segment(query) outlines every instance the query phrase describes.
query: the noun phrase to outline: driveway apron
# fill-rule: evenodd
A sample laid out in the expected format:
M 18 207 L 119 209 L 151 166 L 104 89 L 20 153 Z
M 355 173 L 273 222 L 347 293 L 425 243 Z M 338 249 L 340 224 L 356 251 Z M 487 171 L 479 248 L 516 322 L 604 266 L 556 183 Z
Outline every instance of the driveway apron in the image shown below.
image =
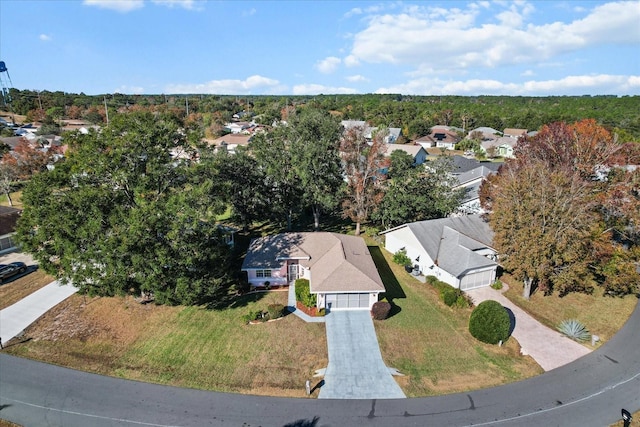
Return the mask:
M 405 398 L 404 394 L 392 376 L 382 358 L 370 313 L 364 310 L 347 310 L 343 311 L 330 311 L 325 318 L 329 362 L 324 377 L 324 385 L 320 388 L 319 399 L 386 399 Z
M 497 301 L 513 313 L 515 320 L 515 327 L 511 335 L 520 343 L 523 354 L 530 355 L 544 370 L 548 371 L 567 364 L 589 353 L 589 349 L 540 323 L 496 290 L 489 287 L 484 287 L 466 291 L 476 305 L 485 300 L 493 300 Z

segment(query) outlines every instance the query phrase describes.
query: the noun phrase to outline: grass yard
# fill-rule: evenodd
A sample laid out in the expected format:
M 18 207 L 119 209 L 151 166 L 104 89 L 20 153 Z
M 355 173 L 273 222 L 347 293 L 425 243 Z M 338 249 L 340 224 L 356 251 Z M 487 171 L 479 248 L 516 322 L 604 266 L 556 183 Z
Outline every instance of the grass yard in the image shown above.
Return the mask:
M 630 316 L 638 302 L 637 297 L 630 295 L 623 298 L 611 297 L 604 297 L 599 289 L 595 290 L 593 296 L 579 293 L 572 293 L 560 298 L 557 293 L 547 296 L 540 292 L 535 292 L 528 301 L 522 297 L 523 285 L 509 276 L 500 279 L 509 285 L 509 289 L 505 294 L 509 299 L 543 323 L 554 330 L 563 320 L 576 319 L 583 323 L 591 333 L 599 336 L 602 342 L 607 341 L 621 328 Z M 584 345 L 591 347 L 590 342 Z
M 306 397 L 304 385 L 316 369 L 325 368 L 328 363 L 325 331 L 323 324 L 307 324 L 295 316 L 289 315 L 279 320 L 257 325 L 246 325 L 240 318 L 250 310 L 265 309 L 268 304 L 277 302 L 286 305 L 286 292 L 273 292 L 266 294 L 255 294 L 239 298 L 236 307 L 216 311 L 195 307 L 168 307 L 138 304 L 131 298 L 98 298 L 85 300 L 81 295 L 74 295 L 51 311 L 27 330 L 28 342 L 10 342 L 5 351 L 17 355 L 102 374 L 138 380 L 218 391 L 298 397 Z
M 437 293 L 432 286 L 420 282 L 407 273 L 403 267 L 393 263 L 391 254 L 377 247 L 369 247 L 387 289 L 387 297 L 396 306 L 388 320 L 375 322 L 382 354 L 387 365 L 398 369 L 407 376 L 398 380 L 406 395 L 412 397 L 459 392 L 504 384 L 540 374 L 544 371 L 528 356 L 521 356 L 519 345 L 512 338 L 502 347 L 486 345 L 473 338 L 468 331 L 468 320 L 472 310 L 450 308 L 440 301 Z
M 0 285 L 0 309 L 3 309 L 11 305 L 52 282 L 54 278 L 39 270 L 33 272 L 19 277 L 4 284 Z

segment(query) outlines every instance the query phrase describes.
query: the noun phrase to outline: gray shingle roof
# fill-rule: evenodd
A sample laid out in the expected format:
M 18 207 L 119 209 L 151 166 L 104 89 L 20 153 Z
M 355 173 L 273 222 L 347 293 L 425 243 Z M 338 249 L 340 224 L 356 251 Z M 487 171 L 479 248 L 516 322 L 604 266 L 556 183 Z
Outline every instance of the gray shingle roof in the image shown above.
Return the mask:
M 458 277 L 470 270 L 486 267 L 497 266 L 496 262 L 474 251 L 481 249 L 491 248 L 493 233 L 488 224 L 478 215 L 464 216 L 423 221 L 406 224 L 416 237 L 431 259 L 435 261 L 439 267 Z

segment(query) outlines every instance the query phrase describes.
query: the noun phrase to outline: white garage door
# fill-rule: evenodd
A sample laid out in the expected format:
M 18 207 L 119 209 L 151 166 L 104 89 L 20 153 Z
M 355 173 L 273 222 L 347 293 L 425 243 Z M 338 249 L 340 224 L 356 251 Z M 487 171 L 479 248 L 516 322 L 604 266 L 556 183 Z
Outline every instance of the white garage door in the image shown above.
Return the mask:
M 325 302 L 327 307 L 331 309 L 344 309 L 369 308 L 369 293 L 353 293 L 349 294 L 326 294 L 325 298 L 326 298 Z
M 485 271 L 478 272 L 467 274 L 461 279 L 460 290 L 468 290 L 485 286 L 489 286 L 493 282 L 494 278 L 494 270 L 487 270 Z

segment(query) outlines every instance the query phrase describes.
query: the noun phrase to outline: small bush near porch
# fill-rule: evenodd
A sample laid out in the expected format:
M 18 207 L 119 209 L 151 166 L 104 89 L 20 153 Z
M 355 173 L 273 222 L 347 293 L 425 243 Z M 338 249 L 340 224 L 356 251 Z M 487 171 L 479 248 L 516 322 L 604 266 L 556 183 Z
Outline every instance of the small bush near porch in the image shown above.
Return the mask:
M 308 279 L 299 278 L 295 282 L 295 288 L 296 300 L 308 308 L 315 307 L 317 302 L 317 298 L 315 294 L 310 294 L 310 284 Z

